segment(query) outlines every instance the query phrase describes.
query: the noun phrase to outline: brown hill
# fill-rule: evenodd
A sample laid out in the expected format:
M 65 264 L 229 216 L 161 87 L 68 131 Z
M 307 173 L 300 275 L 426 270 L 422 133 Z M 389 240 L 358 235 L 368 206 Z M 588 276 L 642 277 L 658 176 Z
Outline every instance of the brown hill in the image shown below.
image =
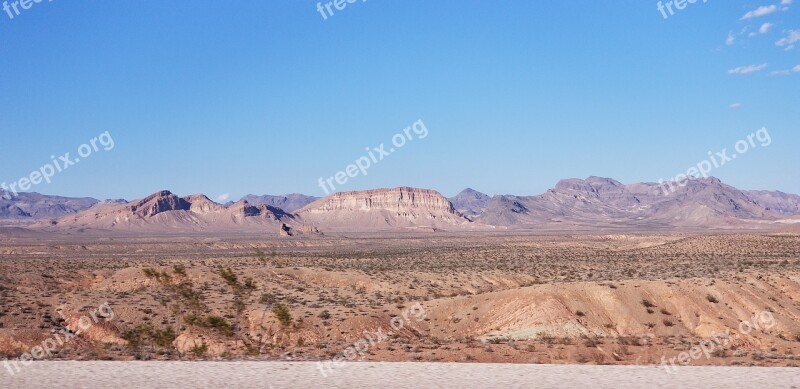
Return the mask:
M 142 199 L 123 204 L 102 204 L 78 214 L 66 216 L 52 222 L 40 224 L 44 229 L 61 231 L 78 230 L 148 232 L 198 232 L 233 231 L 262 232 L 270 234 L 279 234 L 284 224 L 302 226 L 300 222 L 293 216 L 279 209 L 265 205 L 254 206 L 244 201 L 240 201 L 228 207 L 217 203 L 201 194 L 179 197 L 168 191 L 161 191 Z M 311 230 L 305 228 L 299 230 Z

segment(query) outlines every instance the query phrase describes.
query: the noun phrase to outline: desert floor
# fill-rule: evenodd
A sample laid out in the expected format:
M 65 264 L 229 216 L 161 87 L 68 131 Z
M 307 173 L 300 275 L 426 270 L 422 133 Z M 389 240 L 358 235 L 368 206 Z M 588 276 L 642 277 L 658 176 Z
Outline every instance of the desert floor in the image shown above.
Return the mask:
M 790 233 L 686 233 L 535 235 L 523 233 L 357 235 L 289 238 L 250 236 L 172 236 L 158 237 L 15 235 L 0 238 L 0 356 L 11 360 L 0 364 L 0 375 L 24 371 L 30 358 L 49 360 L 238 360 L 323 361 L 323 369 L 336 370 L 343 361 L 528 363 L 533 364 L 653 365 L 799 366 L 800 362 L 800 236 Z

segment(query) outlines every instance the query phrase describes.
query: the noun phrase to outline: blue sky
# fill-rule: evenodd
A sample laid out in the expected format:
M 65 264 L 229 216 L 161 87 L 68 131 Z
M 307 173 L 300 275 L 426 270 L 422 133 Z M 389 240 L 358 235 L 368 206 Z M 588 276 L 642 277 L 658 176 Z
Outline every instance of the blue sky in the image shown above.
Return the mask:
M 422 118 L 430 134 L 424 139 L 416 139 L 337 189 L 349 190 L 406 185 L 433 188 L 451 196 L 467 186 L 492 194 L 539 194 L 561 179 L 594 175 L 612 177 L 626 183 L 670 178 L 705 159 L 708 152 L 728 148 L 763 126 L 773 138 L 769 147 L 759 147 L 710 173 L 739 188 L 800 192 L 800 70 L 800 48 L 789 43 L 800 33 L 800 1 L 697 1 L 664 20 L 655 1 L 357 1 L 324 20 L 313 1 L 43 1 L 13 17 L 0 12 L 0 181 L 13 182 L 78 146 L 106 130 L 113 136 L 115 148 L 97 153 L 30 190 L 49 194 L 133 199 L 165 188 L 180 194 L 205 193 L 214 199 L 221 195 L 300 193 L 323 195 L 317 178 L 331 176 L 414 122 Z

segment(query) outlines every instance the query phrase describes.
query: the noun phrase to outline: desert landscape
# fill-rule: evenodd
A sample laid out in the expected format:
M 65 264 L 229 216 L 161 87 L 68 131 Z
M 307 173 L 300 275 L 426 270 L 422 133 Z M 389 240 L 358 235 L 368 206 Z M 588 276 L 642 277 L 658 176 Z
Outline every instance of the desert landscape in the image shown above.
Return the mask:
M 800 388 L 800 115 L 798 95 L 800 88 L 800 0 L 694 1 L 355 1 L 74 1 L 0 0 L 0 337 L 0 388 L 412 388 Z
M 224 206 L 198 194 L 182 198 L 165 190 L 138 201 L 87 201 L 84 210 L 69 210 L 56 219 L 27 216 L 3 228 L 0 243 L 0 351 L 9 359 L 19 358 L 66 328 L 75 338 L 46 352 L 51 360 L 243 360 L 318 361 L 323 375 L 333 361 L 447 362 L 624 365 L 661 365 L 664 369 L 684 365 L 798 366 L 800 359 L 800 236 L 793 228 L 798 196 L 759 192 L 759 198 L 712 180 L 692 181 L 685 193 L 672 198 L 636 196 L 634 210 L 627 202 L 630 188 L 611 179 L 566 180 L 542 197 L 488 196 L 469 190 L 449 200 L 435 191 L 406 188 L 340 193 L 322 199 L 308 198 L 291 213 L 267 204 L 242 201 Z M 52 203 L 39 200 L 33 203 L 15 202 L 25 215 L 51 214 Z M 102 305 L 111 313 L 76 335 L 79 321 Z M 662 213 L 675 201 L 674 226 L 667 226 Z M 648 218 L 651 201 L 661 210 L 655 220 Z M 548 203 L 559 202 L 558 212 L 546 215 Z M 510 203 L 519 210 L 508 213 L 502 206 Z M 620 227 L 624 217 L 636 221 Z

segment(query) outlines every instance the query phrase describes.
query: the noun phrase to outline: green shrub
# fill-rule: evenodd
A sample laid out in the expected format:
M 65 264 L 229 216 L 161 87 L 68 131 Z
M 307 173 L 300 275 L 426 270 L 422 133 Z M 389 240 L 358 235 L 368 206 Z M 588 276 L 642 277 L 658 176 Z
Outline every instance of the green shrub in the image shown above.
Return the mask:
M 185 268 L 183 265 L 179 264 L 173 266 L 173 272 L 178 275 L 182 276 L 186 276 Z
M 196 357 L 200 357 L 206 353 L 208 349 L 208 345 L 204 343 L 200 345 L 196 345 L 191 349 L 191 353 L 195 355 Z
M 273 312 L 276 316 L 282 326 L 289 326 L 292 322 L 292 318 L 288 308 L 281 304 L 276 304 L 273 308 Z
M 238 287 L 239 285 L 238 278 L 236 275 L 229 267 L 224 269 L 221 266 L 219 269 L 220 276 L 225 280 L 227 284 L 234 287 Z

